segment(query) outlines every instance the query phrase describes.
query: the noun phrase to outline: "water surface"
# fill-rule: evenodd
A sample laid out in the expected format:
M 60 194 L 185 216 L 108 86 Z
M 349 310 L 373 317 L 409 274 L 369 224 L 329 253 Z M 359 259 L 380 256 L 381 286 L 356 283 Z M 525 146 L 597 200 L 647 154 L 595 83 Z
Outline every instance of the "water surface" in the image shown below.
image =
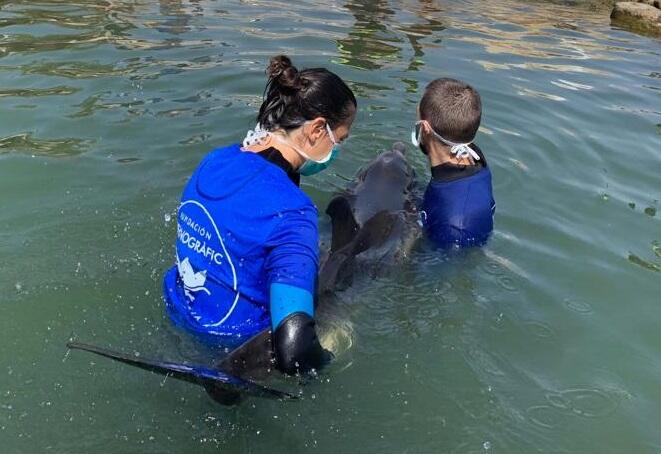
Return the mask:
M 661 380 L 661 226 L 658 213 L 661 184 L 661 63 L 659 41 L 611 28 L 606 13 L 540 1 L 361 1 L 335 2 L 58 0 L 0 2 L 0 357 L 0 441 L 3 452 L 353 452 L 529 453 L 533 452 L 580 453 L 661 452 Z M 360 110 L 350 141 L 333 169 L 303 184 L 320 208 L 378 151 L 407 138 L 424 84 L 441 75 L 463 79 L 480 89 L 485 118 L 477 140 L 493 169 L 497 207 L 495 236 L 486 248 L 450 258 L 418 247 L 408 266 L 337 299 L 351 346 L 318 380 L 304 387 L 304 401 L 292 403 L 252 400 L 235 410 L 218 407 L 198 388 L 64 350 L 70 336 L 123 350 L 175 359 L 203 358 L 205 353 L 172 330 L 162 312 L 161 275 L 173 263 L 174 220 L 179 194 L 190 172 L 209 149 L 242 139 L 259 106 L 268 56 L 285 51 L 301 66 L 326 66 L 348 80 L 359 97 Z M 423 183 L 429 176 L 423 155 L 411 149 L 410 157 Z M 320 226 L 328 234 L 328 220 L 321 214 Z

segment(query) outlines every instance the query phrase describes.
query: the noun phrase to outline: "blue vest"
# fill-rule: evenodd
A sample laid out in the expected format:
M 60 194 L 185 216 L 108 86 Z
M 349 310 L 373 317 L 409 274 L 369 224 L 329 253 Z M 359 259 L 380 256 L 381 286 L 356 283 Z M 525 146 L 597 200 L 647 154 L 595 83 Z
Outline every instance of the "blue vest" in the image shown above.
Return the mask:
M 317 210 L 309 198 L 291 181 L 283 170 L 255 153 L 241 151 L 238 144 L 210 152 L 194 172 L 184 190 L 177 216 L 176 264 L 164 276 L 164 291 L 167 310 L 174 323 L 187 329 L 211 344 L 232 345 L 270 326 L 269 289 L 272 283 L 288 284 L 314 293 L 318 262 Z
M 438 246 L 446 248 L 454 246 L 465 247 L 481 245 L 485 243 L 493 229 L 493 218 L 495 211 L 495 203 L 492 192 L 491 173 L 489 167 L 485 167 L 478 172 L 470 176 L 449 182 L 431 181 L 425 192 L 422 207 L 422 220 L 428 238 Z

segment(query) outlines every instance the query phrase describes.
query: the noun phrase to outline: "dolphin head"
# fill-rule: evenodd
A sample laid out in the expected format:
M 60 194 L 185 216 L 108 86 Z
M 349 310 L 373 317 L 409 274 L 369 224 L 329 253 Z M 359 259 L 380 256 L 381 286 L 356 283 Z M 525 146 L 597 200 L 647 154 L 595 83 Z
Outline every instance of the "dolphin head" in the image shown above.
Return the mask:
M 399 141 L 393 145 L 392 149 L 381 153 L 360 170 L 353 185 L 348 188 L 347 192 L 353 200 L 353 214 L 358 224 L 362 225 L 377 213 L 384 210 L 393 212 L 410 209 L 409 202 L 415 183 L 415 171 L 408 162 L 405 155 L 405 146 Z

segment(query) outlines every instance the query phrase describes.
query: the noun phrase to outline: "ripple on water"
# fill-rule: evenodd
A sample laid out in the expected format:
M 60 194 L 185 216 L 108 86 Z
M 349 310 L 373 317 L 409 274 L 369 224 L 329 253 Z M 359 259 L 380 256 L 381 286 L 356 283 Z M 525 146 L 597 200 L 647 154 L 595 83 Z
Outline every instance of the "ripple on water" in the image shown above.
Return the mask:
M 546 399 L 550 405 L 557 409 L 564 411 L 571 411 L 571 402 L 566 396 L 561 393 L 550 393 L 546 395 Z
M 81 154 L 87 151 L 87 149 L 92 141 L 74 138 L 52 139 L 38 139 L 33 137 L 31 133 L 24 133 L 2 138 L 0 138 L 0 154 L 14 152 L 54 157 L 69 157 Z
M 612 395 L 605 391 L 599 389 L 579 388 L 567 390 L 562 392 L 562 396 L 568 400 L 572 412 L 580 416 L 592 418 L 599 418 L 608 416 L 612 414 L 617 410 L 618 402 Z
M 484 263 L 481 267 L 484 272 L 488 274 L 496 276 L 500 274 L 502 271 L 502 267 L 498 262 L 489 260 Z
M 564 301 L 566 307 L 574 312 L 585 315 L 593 313 L 593 309 L 589 303 L 583 301 L 571 299 L 568 299 Z
M 497 280 L 498 283 L 500 287 L 508 291 L 513 292 L 517 292 L 518 288 L 515 283 L 514 279 L 508 276 L 499 276 Z
M 546 405 L 539 405 L 528 408 L 526 412 L 530 420 L 536 425 L 546 429 L 553 429 L 558 427 L 566 416 L 556 410 L 554 407 Z
M 136 162 L 141 160 L 140 158 L 134 157 L 129 157 L 125 158 L 120 158 L 115 161 L 122 164 L 126 164 Z
M 634 254 L 630 253 L 628 256 L 628 260 L 632 263 L 650 271 L 661 272 L 661 266 L 646 260 Z
M 0 98 L 7 97 L 21 97 L 25 98 L 49 96 L 54 96 L 58 95 L 61 96 L 74 94 L 81 89 L 67 86 L 56 86 L 55 87 L 39 89 L 37 88 L 4 89 L 0 89 Z
M 525 321 L 524 324 L 526 328 L 530 333 L 539 338 L 546 339 L 550 338 L 555 337 L 555 332 L 552 328 L 545 324 L 541 322 L 537 321 Z
M 547 404 L 530 406 L 526 411 L 528 417 L 535 425 L 547 429 L 555 429 L 567 421 L 568 417 L 576 416 L 590 418 L 603 418 L 612 414 L 618 409 L 618 401 L 612 394 L 604 390 L 587 388 L 579 388 L 546 394 Z
M 19 67 L 23 74 L 63 77 L 71 79 L 86 79 L 115 76 L 121 74 L 121 70 L 115 69 L 113 65 L 95 63 L 93 62 L 69 61 L 65 62 L 35 62 Z
M 551 406 L 560 411 L 566 412 L 585 417 L 596 418 L 609 416 L 617 410 L 619 403 L 613 393 L 596 388 L 577 388 L 562 391 L 555 393 L 550 393 L 546 395 L 546 399 Z

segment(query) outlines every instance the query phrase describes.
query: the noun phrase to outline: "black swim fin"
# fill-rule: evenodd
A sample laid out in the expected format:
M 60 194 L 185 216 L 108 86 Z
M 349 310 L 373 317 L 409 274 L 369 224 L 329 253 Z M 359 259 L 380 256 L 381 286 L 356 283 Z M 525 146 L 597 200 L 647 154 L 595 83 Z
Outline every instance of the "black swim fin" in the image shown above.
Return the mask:
M 207 367 L 167 362 L 138 357 L 79 342 L 72 341 L 67 343 L 67 348 L 83 350 L 146 370 L 177 379 L 201 385 L 207 390 L 212 397 L 222 403 L 229 403 L 224 400 L 217 398 L 214 392 L 222 394 L 222 390 L 234 394 L 276 399 L 298 399 L 296 395 L 266 387 L 245 379 L 231 375 L 220 370 L 212 369 Z
M 232 351 L 218 363 L 214 366 L 219 369 L 236 376 L 244 377 L 251 380 L 263 380 L 275 366 L 275 355 L 273 350 L 271 329 L 268 328 L 255 335 Z

